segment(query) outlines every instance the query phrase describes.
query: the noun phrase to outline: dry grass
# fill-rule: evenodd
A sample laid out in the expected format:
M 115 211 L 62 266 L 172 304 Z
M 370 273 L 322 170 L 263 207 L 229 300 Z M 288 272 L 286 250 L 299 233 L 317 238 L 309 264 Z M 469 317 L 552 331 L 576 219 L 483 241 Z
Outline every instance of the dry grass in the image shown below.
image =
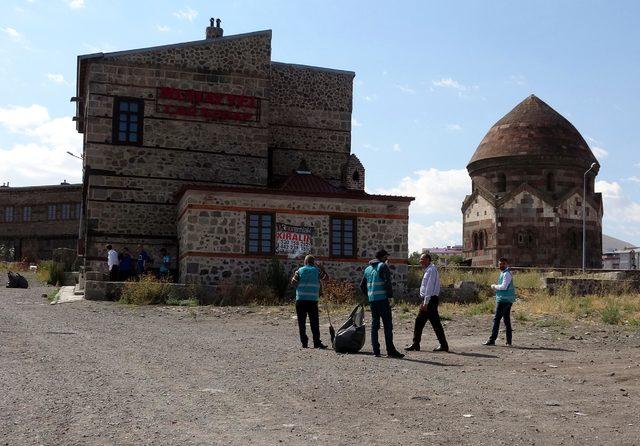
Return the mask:
M 442 287 L 452 285 L 460 281 L 472 281 L 484 286 L 488 286 L 497 282 L 499 271 L 497 268 L 493 269 L 484 268 L 470 269 L 463 269 L 455 267 L 441 267 L 439 270 Z M 540 288 L 542 276 L 540 272 L 536 270 L 529 270 L 525 271 L 513 271 L 514 280 L 518 288 Z M 408 288 L 419 288 L 423 272 L 421 268 L 410 268 L 408 275 Z

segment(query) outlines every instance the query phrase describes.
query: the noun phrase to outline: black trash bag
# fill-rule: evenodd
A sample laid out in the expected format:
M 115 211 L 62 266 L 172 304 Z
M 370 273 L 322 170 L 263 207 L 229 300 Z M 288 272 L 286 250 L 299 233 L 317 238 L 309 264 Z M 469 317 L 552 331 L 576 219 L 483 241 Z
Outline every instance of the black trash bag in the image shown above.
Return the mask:
M 8 277 L 8 281 L 6 287 L 9 288 L 28 288 L 28 283 L 27 279 L 18 273 L 14 273 L 10 271 L 7 272 Z
M 355 353 L 361 350 L 365 342 L 366 334 L 364 320 L 364 307 L 360 304 L 358 304 L 351 313 L 348 319 L 337 331 L 333 345 L 334 350 L 339 353 Z

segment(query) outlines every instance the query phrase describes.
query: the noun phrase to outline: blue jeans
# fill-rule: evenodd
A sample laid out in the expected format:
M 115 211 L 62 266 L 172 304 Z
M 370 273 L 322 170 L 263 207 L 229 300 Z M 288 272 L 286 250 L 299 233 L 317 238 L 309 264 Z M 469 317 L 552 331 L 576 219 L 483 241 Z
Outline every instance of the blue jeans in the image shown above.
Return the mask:
M 396 350 L 393 341 L 393 328 L 391 307 L 388 299 L 373 301 L 369 302 L 372 320 L 371 325 L 371 339 L 373 354 L 380 355 L 380 345 L 378 339 L 378 333 L 380 326 L 380 319 L 382 319 L 384 330 L 385 342 L 387 354 Z
M 504 319 L 506 330 L 506 342 L 511 344 L 512 340 L 512 330 L 510 318 L 510 314 L 512 303 L 508 302 L 498 302 L 496 305 L 492 331 L 490 339 L 494 342 L 497 338 L 501 319 Z

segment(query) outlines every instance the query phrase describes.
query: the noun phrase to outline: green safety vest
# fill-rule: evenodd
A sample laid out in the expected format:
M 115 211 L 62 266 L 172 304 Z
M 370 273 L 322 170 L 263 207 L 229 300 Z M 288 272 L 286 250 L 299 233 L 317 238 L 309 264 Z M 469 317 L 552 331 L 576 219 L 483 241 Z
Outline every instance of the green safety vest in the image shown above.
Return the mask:
M 296 300 L 318 301 L 320 289 L 319 270 L 316 266 L 302 266 L 298 271 L 299 279 L 296 291 Z
M 365 269 L 364 274 L 367 281 L 368 300 L 369 302 L 383 300 L 387 298 L 387 293 L 385 284 L 384 280 L 380 276 L 380 269 L 383 263 L 381 262 L 375 265 L 370 265 Z
M 511 303 L 515 302 L 516 297 L 515 292 L 515 286 L 514 282 L 513 275 L 511 275 L 511 282 L 506 290 L 496 290 L 496 302 L 506 302 Z M 507 268 L 499 274 L 498 285 L 502 284 L 506 273 L 510 270 Z

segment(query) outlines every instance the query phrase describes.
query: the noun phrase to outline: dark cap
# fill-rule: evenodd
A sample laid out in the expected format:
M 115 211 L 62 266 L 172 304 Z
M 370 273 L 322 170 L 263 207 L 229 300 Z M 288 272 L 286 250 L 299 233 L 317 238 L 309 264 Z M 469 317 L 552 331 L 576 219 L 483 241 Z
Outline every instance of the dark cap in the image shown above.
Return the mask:
M 381 259 L 386 256 L 389 256 L 389 254 L 385 249 L 381 249 L 376 252 L 375 256 L 377 259 Z

